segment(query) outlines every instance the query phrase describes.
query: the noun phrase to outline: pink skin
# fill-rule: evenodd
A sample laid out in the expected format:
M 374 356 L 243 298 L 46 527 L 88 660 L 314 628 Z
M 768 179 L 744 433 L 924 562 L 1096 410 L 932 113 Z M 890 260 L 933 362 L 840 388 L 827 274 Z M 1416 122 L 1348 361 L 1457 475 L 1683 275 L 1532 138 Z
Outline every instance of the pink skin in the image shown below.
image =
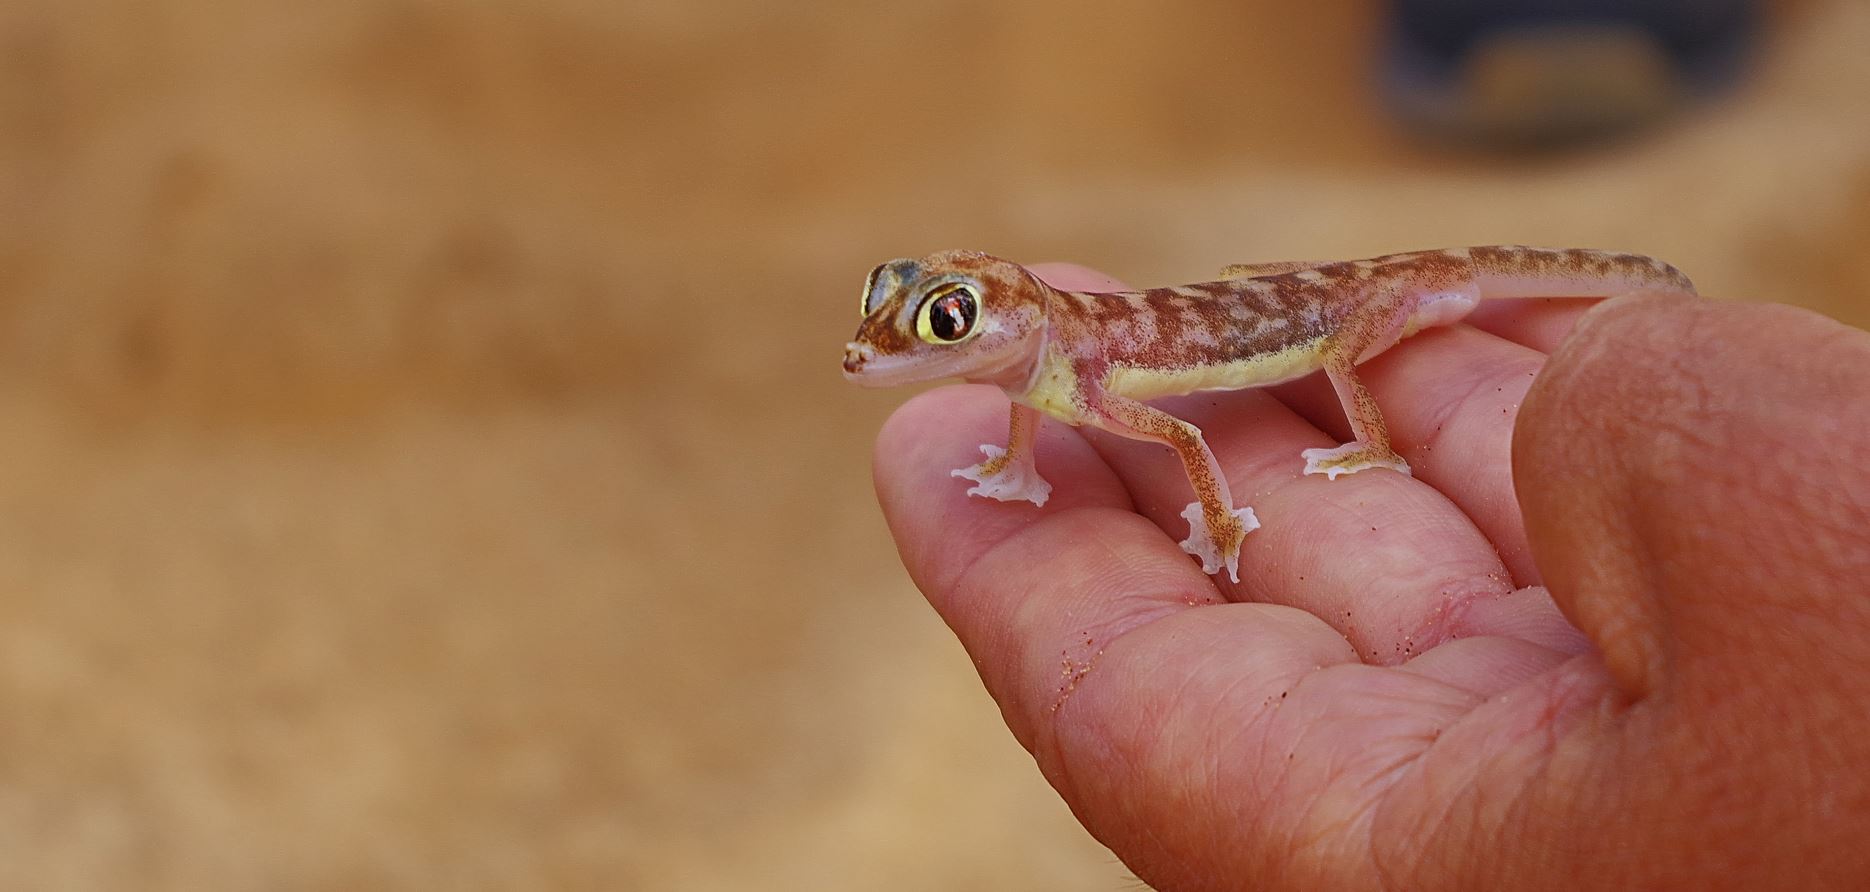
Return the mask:
M 1329 386 L 1320 381 L 1163 401 L 1202 429 L 1235 491 L 1249 495 L 1267 525 L 1245 541 L 1247 575 L 1238 585 L 1203 575 L 1176 546 L 1187 482 L 1160 448 L 1089 430 L 1047 424 L 1038 445 L 1057 494 L 1041 509 L 971 498 L 931 468 L 953 467 L 1005 433 L 1005 397 L 992 387 L 950 386 L 915 397 L 886 424 L 875 453 L 878 493 L 909 572 L 962 640 L 1015 736 L 1089 829 L 1155 888 L 1860 888 L 1870 869 L 1870 653 L 1870 472 L 1857 445 L 1870 441 L 1870 336 L 1798 310 L 1659 297 L 1614 300 L 1579 322 L 1588 302 L 1530 300 L 1482 310 L 1463 325 L 1422 334 L 1363 367 L 1416 476 L 1358 474 L 1332 482 L 1292 473 L 1293 451 L 1345 439 Z M 1035 267 L 1059 288 L 1103 291 L 1117 284 L 1077 267 Z

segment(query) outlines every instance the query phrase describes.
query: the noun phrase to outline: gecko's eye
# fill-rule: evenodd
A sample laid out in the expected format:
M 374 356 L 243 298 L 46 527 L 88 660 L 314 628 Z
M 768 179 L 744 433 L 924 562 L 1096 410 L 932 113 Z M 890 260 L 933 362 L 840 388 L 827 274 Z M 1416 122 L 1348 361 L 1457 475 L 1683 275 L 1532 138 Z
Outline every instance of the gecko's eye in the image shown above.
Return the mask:
M 917 332 L 924 341 L 935 344 L 953 344 L 965 339 L 973 332 L 978 312 L 978 299 L 974 291 L 966 285 L 957 284 L 944 287 L 934 292 L 925 301 L 917 315 Z

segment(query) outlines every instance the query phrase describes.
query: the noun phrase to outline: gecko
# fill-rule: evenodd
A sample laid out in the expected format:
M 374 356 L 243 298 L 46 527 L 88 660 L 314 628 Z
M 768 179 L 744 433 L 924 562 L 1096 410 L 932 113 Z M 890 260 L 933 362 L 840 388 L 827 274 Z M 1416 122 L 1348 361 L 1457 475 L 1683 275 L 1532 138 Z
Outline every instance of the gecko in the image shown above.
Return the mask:
M 1098 294 L 1052 288 L 1019 264 L 980 252 L 951 251 L 887 261 L 870 271 L 862 295 L 862 323 L 844 351 L 843 375 L 861 386 L 888 386 L 954 377 L 1000 386 L 1011 400 L 1007 444 L 980 446 L 984 461 L 950 474 L 974 482 L 967 495 L 1043 506 L 1052 491 L 1036 467 L 1035 435 L 1042 416 L 1168 446 L 1178 454 L 1196 498 L 1182 513 L 1191 534 L 1179 544 L 1211 575 L 1224 569 L 1236 584 L 1243 537 L 1261 525 L 1250 507 L 1235 507 L 1227 482 L 1198 427 L 1144 402 L 1161 396 L 1270 386 L 1323 370 L 1341 404 L 1355 438 L 1339 447 L 1304 449 L 1304 475 L 1337 476 L 1379 469 L 1409 475 L 1409 466 L 1393 447 L 1379 409 L 1355 367 L 1422 329 L 1458 323 L 1485 297 L 1608 297 L 1647 289 L 1694 293 L 1691 281 L 1673 266 L 1647 256 L 1586 249 L 1483 246 L 1391 254 L 1361 260 L 1240 264 L 1226 267 L 1213 282 Z

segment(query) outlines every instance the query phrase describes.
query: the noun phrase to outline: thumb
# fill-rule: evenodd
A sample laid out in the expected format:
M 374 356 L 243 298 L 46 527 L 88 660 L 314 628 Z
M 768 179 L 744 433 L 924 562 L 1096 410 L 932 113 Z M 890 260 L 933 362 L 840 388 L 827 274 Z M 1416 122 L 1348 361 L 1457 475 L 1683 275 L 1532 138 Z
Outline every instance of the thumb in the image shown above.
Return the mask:
M 1653 820 L 1701 828 L 1692 845 L 1704 852 L 1750 850 L 1755 878 L 1862 871 L 1867 854 L 1860 843 L 1870 817 L 1870 636 L 1870 335 L 1805 311 L 1781 306 L 1733 304 L 1675 296 L 1642 295 L 1607 302 L 1586 315 L 1525 398 L 1513 444 L 1513 464 L 1532 551 L 1557 604 L 1595 643 L 1628 702 L 1616 759 L 1625 816 L 1660 808 Z
M 1815 662 L 1845 658 L 1870 671 L 1870 598 L 1863 595 L 1870 572 L 1870 335 L 1809 312 L 1782 306 L 1721 303 L 1684 297 L 1647 295 L 1607 302 L 1586 316 L 1526 397 L 1514 442 L 1515 477 L 1537 559 L 1562 607 L 1599 646 L 1619 686 L 1635 698 L 1694 673 L 1732 667 L 1737 656 L 1785 661 L 1781 669 L 1799 676 Z

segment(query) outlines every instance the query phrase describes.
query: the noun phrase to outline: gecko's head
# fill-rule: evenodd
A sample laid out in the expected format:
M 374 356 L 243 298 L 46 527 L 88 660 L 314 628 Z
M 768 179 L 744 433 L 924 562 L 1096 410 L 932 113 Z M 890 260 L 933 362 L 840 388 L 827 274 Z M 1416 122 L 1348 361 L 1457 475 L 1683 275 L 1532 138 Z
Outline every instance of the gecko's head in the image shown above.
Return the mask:
M 1029 374 L 1038 352 L 1045 321 L 1046 286 L 1024 268 L 1005 260 L 976 252 L 947 251 L 919 259 L 899 259 L 884 263 L 870 273 L 862 298 L 863 320 L 853 341 L 847 344 L 843 366 L 846 379 L 868 386 L 885 386 L 953 377 L 989 382 L 1008 382 Z

